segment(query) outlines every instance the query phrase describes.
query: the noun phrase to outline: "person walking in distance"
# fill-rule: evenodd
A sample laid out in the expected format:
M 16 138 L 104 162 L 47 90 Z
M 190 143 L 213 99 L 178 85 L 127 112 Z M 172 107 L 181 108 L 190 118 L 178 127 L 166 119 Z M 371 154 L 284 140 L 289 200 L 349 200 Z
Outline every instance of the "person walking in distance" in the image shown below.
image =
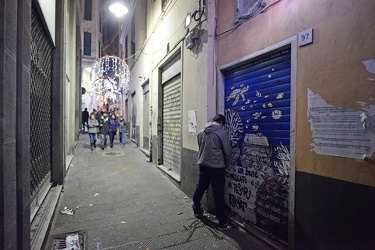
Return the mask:
M 99 125 L 100 129 L 101 144 L 101 148 L 103 151 L 106 146 L 107 138 L 108 133 L 109 135 L 109 118 L 106 112 L 103 112 L 103 115 L 100 121 Z
M 88 131 L 90 139 L 90 143 L 91 149 L 92 151 L 95 147 L 96 149 L 96 138 L 99 124 L 95 116 L 95 112 L 93 112 L 90 114 L 90 118 L 88 120 Z
M 87 109 L 86 107 L 84 111 L 82 111 L 82 131 L 85 131 L 85 127 L 87 126 L 89 117 L 89 111 L 88 113 Z
M 123 116 L 120 116 L 119 120 L 118 121 L 118 128 L 119 132 L 120 144 L 121 144 L 123 148 L 125 144 L 125 137 L 126 127 L 126 123 L 124 119 L 123 120 Z
M 113 113 L 112 113 L 110 118 L 109 121 L 110 138 L 110 147 L 113 148 L 114 138 L 117 132 L 117 126 L 118 120 L 117 122 L 116 115 Z
M 219 222 L 218 230 L 229 230 L 238 228 L 238 226 L 229 222 L 226 212 L 226 206 L 224 197 L 225 179 L 225 169 L 230 165 L 232 149 L 227 132 L 222 128 L 225 124 L 225 117 L 219 113 L 213 117 L 211 122 L 207 123 L 197 136 L 199 149 L 198 154 L 199 177 L 193 197 L 193 206 L 194 216 L 198 218 L 202 216 L 204 211 L 201 207 L 201 200 L 210 183 L 213 191 L 216 215 Z
M 100 123 L 100 121 L 102 117 L 102 112 L 99 110 L 96 114 L 96 118 L 99 123 Z

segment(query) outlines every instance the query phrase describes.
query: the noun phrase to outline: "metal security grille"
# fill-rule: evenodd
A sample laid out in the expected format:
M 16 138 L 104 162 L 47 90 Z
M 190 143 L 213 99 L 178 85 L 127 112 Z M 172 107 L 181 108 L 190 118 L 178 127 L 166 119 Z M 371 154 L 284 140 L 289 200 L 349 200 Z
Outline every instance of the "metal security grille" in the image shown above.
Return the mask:
M 143 95 L 144 99 L 144 103 L 143 106 L 144 110 L 143 115 L 143 148 L 147 150 L 149 149 L 149 121 L 150 121 L 149 117 L 150 101 L 149 92 L 147 92 Z
M 31 77 L 30 100 L 30 135 L 31 179 L 31 194 L 37 192 L 42 184 L 42 182 L 49 173 L 51 169 L 51 80 L 52 50 L 52 46 L 48 38 L 47 34 L 40 17 L 34 6 L 33 5 L 32 11 L 31 34 L 32 38 L 31 49 Z
M 176 173 L 180 175 L 181 148 L 181 80 L 179 76 L 171 80 L 167 83 L 163 84 L 163 164 L 166 168 L 170 169 Z

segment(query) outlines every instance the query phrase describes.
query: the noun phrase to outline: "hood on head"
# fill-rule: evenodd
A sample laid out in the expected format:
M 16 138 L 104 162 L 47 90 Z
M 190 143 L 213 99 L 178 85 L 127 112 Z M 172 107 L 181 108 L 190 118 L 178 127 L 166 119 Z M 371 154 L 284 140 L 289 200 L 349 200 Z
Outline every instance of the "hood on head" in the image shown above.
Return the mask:
M 204 128 L 204 132 L 208 134 L 221 129 L 222 127 L 222 126 L 215 122 L 210 122 L 206 124 Z

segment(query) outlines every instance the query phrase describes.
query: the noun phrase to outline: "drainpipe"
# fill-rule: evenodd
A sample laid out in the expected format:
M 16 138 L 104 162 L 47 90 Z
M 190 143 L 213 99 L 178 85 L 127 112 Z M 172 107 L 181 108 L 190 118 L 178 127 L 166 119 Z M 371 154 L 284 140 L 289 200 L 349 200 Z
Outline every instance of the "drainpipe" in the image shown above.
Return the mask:
M 207 90 L 207 119 L 213 117 L 217 112 L 217 108 L 216 104 L 218 100 L 217 101 L 216 72 L 216 36 L 215 38 L 216 32 L 216 0 L 207 0 L 207 12 L 208 28 L 207 26 L 208 32 L 208 49 L 207 82 L 208 83 Z

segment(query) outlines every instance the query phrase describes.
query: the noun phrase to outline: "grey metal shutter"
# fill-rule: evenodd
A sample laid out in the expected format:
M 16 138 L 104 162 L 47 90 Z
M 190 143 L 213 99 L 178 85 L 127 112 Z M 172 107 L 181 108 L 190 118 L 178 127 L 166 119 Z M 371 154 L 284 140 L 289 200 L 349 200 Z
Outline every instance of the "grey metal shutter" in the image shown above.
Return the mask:
M 133 92 L 131 96 L 131 138 L 135 140 L 136 138 L 136 114 L 137 116 L 136 109 L 136 104 L 135 99 L 136 101 L 135 94 L 137 93 Z
M 286 242 L 288 238 L 288 198 L 290 167 L 290 131 L 291 61 L 290 49 L 285 49 L 259 57 L 252 61 L 225 72 L 225 115 L 227 119 L 226 129 L 228 130 L 233 149 L 231 166 L 227 170 L 226 202 L 235 212 L 245 219 L 254 223 L 263 230 Z
M 143 110 L 143 148 L 147 150 L 149 150 L 149 128 L 150 116 L 149 118 L 150 102 L 149 91 L 148 91 L 142 96 L 144 97 Z
M 179 174 L 180 174 L 181 150 L 181 78 L 178 76 L 163 84 L 163 165 L 167 168 Z

